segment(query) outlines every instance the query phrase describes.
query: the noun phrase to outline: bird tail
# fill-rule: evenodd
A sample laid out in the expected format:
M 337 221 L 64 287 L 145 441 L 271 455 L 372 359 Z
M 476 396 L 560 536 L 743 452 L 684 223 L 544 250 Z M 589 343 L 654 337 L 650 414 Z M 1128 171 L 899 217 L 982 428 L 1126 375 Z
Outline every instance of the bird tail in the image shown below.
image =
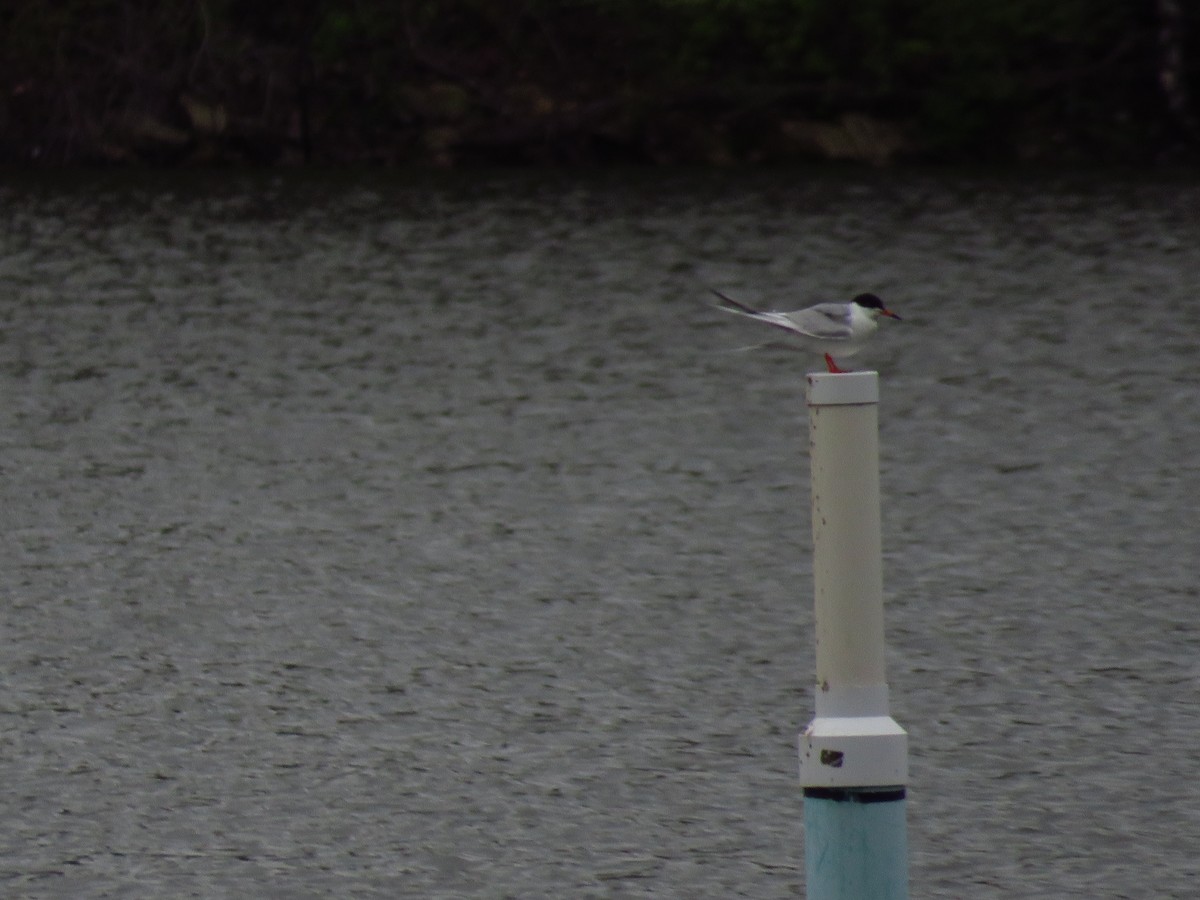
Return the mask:
M 716 304 L 717 308 L 721 309 L 727 312 L 736 313 L 751 316 L 760 316 L 760 311 L 733 299 L 715 289 L 710 288 L 713 294 L 717 296 L 722 303 Z

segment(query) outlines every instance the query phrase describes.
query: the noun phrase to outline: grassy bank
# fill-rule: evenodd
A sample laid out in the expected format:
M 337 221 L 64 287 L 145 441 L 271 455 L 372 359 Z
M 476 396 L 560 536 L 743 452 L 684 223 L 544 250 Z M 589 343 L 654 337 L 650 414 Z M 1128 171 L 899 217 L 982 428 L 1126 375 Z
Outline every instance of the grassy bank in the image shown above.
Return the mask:
M 822 158 L 883 164 L 893 160 L 1131 162 L 1195 159 L 1200 142 L 1188 87 L 1200 80 L 1188 52 L 1200 42 L 1200 26 L 1171 0 L 966 3 L 956 0 L 589 0 L 300 0 L 288 4 L 201 0 L 176 4 L 110 0 L 24 0 L 0 15 L 0 157 L 9 162 L 374 162 L 434 164 L 670 162 L 728 164 Z

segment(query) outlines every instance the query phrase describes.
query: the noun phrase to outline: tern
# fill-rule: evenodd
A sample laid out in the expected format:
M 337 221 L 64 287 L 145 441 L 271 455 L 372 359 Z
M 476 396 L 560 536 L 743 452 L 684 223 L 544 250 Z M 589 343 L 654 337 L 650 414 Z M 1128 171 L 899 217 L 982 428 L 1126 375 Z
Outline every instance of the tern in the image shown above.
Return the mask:
M 722 301 L 720 309 L 761 321 L 788 332 L 799 339 L 804 349 L 823 354 L 829 373 L 845 373 L 834 361 L 834 355 L 845 357 L 858 353 L 877 330 L 878 316 L 884 316 L 900 321 L 900 317 L 888 309 L 877 295 L 863 292 L 846 303 L 826 302 L 793 312 L 760 311 L 739 302 L 714 289 L 713 293 Z

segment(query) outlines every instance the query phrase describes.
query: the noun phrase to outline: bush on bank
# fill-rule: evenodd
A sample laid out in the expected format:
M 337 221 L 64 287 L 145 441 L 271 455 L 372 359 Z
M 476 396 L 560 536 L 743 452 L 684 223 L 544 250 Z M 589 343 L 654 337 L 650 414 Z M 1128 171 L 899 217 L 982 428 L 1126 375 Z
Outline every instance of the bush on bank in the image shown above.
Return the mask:
M 1200 143 L 1188 87 L 1197 81 L 1192 55 L 1200 28 L 1176 0 L 1062 0 L 1049 4 L 1035 0 L 858 0 L 400 0 L 297 0 L 287 3 L 211 0 L 174 4 L 116 0 L 25 0 L 0 13 L 0 156 L 9 161 L 296 162 L 372 161 L 401 164 L 676 162 L 735 163 L 807 159 L 985 161 L 1152 161 L 1192 156 Z

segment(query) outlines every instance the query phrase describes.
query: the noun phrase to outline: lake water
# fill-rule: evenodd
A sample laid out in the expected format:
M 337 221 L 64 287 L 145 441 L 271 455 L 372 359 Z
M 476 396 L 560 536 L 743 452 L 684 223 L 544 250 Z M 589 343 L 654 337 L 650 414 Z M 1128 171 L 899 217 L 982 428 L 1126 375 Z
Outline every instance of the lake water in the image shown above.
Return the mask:
M 1011 179 L 969 174 L 762 172 L 460 175 L 84 174 L 4 181 L 0 277 L 0 638 L 1 893 L 10 897 L 797 897 L 804 887 L 796 734 L 813 717 L 812 613 L 804 372 L 820 361 L 780 350 L 738 351 L 768 335 L 707 305 L 708 284 L 749 302 L 786 309 L 873 289 L 902 315 L 855 364 L 880 371 L 885 570 L 892 713 L 910 732 L 909 834 L 914 898 L 1193 897 L 1200 874 L 1200 302 L 1200 179 L 1102 174 Z

